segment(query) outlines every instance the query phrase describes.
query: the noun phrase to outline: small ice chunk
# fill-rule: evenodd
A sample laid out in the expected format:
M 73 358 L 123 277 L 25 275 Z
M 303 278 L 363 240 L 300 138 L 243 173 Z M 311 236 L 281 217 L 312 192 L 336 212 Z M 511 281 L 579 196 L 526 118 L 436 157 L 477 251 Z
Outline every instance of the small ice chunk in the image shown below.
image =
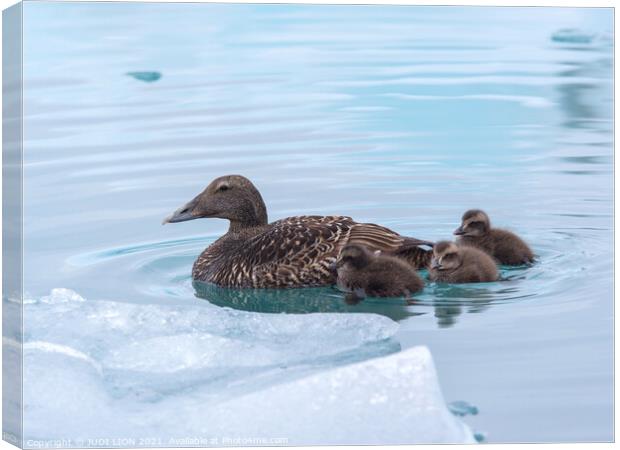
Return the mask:
M 457 416 L 476 415 L 478 414 L 478 409 L 476 406 L 472 405 L 465 401 L 453 401 L 448 404 L 448 408 L 453 414 Z
M 132 77 L 137 80 L 147 82 L 154 82 L 159 80 L 162 76 L 161 72 L 153 71 L 136 71 L 134 72 L 128 72 L 127 75 Z
M 42 303 L 57 304 L 62 303 L 83 302 L 86 300 L 73 290 L 65 288 L 55 288 L 51 291 L 50 295 L 41 297 L 39 301 Z
M 573 28 L 568 28 L 564 29 L 561 29 L 551 35 L 551 40 L 555 42 L 577 44 L 590 44 L 597 34 L 589 33 L 585 32 L 585 31 Z

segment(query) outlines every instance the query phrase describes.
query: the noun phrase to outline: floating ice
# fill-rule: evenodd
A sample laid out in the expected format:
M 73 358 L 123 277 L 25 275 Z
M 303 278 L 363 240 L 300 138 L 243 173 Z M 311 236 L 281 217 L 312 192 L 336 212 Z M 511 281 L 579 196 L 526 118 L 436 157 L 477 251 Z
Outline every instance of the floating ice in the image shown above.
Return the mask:
M 453 414 L 457 416 L 476 415 L 478 414 L 478 409 L 476 406 L 472 405 L 465 401 L 453 401 L 448 404 L 448 408 Z
M 207 416 L 209 424 L 229 436 L 284 436 L 290 445 L 345 444 L 390 444 L 475 442 L 470 429 L 453 416 L 445 406 L 430 353 L 426 347 L 420 346 L 389 356 L 363 362 L 321 373 L 290 383 L 277 386 L 224 402 Z M 247 422 L 239 423 L 239 417 L 248 418 Z M 265 412 L 264 405 L 271 405 Z
M 474 435 L 474 439 L 479 443 L 485 442 L 487 439 L 487 434 L 484 432 L 475 432 Z
M 139 81 L 150 82 L 154 82 L 158 80 L 162 77 L 162 73 L 155 71 L 137 71 L 135 72 L 128 72 L 127 75 L 132 77 Z
M 69 289 L 63 288 L 56 288 L 51 291 L 50 295 L 41 297 L 38 302 L 45 303 L 55 304 L 64 303 L 79 302 L 83 302 L 86 300 L 75 292 Z
M 428 349 L 421 347 L 384 357 L 401 349 L 392 338 L 399 325 L 385 317 L 372 314 L 317 314 L 295 315 L 261 314 L 219 308 L 202 301 L 185 305 L 151 305 L 85 300 L 71 290 L 54 290 L 51 294 L 25 306 L 24 385 L 25 439 L 72 439 L 70 446 L 114 446 L 114 442 L 95 439 L 130 439 L 123 445 L 136 446 L 215 445 L 227 445 L 223 438 L 251 439 L 246 444 L 271 443 L 270 438 L 286 438 L 287 444 L 453 442 L 473 442 L 473 434 L 445 407 Z
M 573 28 L 567 28 L 565 29 L 561 29 L 556 32 L 552 34 L 551 39 L 553 41 L 562 43 L 583 44 L 587 44 L 591 43 L 596 36 L 596 34 L 584 32 L 585 31 Z

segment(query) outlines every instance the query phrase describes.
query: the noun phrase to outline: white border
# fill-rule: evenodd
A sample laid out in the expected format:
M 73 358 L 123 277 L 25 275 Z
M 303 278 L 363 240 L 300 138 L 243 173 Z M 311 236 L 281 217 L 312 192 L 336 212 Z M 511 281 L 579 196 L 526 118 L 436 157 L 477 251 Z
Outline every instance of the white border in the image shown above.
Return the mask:
M 378 0 L 373 1 L 365 0 L 315 0 L 311 1 L 293 0 L 271 0 L 267 1 L 255 0 L 238 0 L 231 2 L 196 0 L 192 1 L 182 0 L 130 0 L 134 2 L 181 3 L 279 3 L 302 4 L 369 4 L 388 5 L 469 6 L 544 6 L 567 7 L 615 7 L 616 2 L 612 0 L 592 0 L 588 1 L 566 0 L 520 1 L 450 0 L 439 1 L 435 0 L 416 1 L 412 0 L 392 0 L 388 1 Z M 558 450 L 571 449 L 598 449 L 613 448 L 616 444 L 594 444 L 570 443 L 572 444 L 484 444 L 484 449 L 493 450 L 509 447 L 515 449 L 519 446 L 526 445 L 533 449 Z M 357 446 L 335 447 L 330 446 L 312 447 L 295 447 L 309 450 L 331 448 L 344 448 L 355 450 L 383 449 L 394 448 L 405 450 L 428 450 L 466 448 L 462 445 L 404 445 L 400 446 Z M 618 230 L 615 226 L 617 215 L 617 202 L 619 191 L 618 185 L 614 181 L 614 255 L 618 253 L 620 246 L 618 236 Z M 615 62 L 619 53 L 614 35 L 614 156 L 615 154 L 615 119 L 618 115 L 618 105 L 615 101 L 615 87 L 617 80 L 615 69 Z M 0 6 L 3 10 L 19 2 L 15 0 L 0 0 Z M 614 299 L 617 298 L 618 288 L 616 266 L 614 257 Z M 17 448 L 0 440 L 0 450 L 8 450 Z M 614 357 L 614 380 L 618 370 L 618 359 Z M 618 394 L 614 383 L 614 406 L 618 404 Z M 615 340 L 614 351 L 617 347 L 616 321 L 614 319 L 614 336 Z M 614 428 L 618 431 L 618 416 L 614 413 Z M 262 449 L 266 447 L 243 447 L 244 450 L 251 449 Z M 81 0 L 81 2 L 99 2 L 102 0 Z M 110 2 L 127 1 L 125 0 L 103 0 Z M 614 176 L 616 172 L 616 161 L 614 157 Z M 0 37 L 2 29 L 2 24 L 0 19 Z M 2 131 L 0 127 L 0 143 L 2 136 Z M 0 228 L 2 222 L 0 208 Z M 0 271 L 3 264 L 0 260 Z M 2 50 L 0 45 L 0 60 Z M 1 196 L 1 181 L 0 183 L 0 198 Z

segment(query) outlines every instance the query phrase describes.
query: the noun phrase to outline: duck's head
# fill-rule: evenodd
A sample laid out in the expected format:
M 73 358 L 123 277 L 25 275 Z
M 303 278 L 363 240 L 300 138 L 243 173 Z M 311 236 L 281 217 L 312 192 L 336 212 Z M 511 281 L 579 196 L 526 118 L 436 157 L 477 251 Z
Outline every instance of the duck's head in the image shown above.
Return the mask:
M 340 268 L 347 265 L 357 269 L 360 269 L 367 266 L 370 262 L 374 255 L 366 247 L 355 244 L 349 244 L 342 249 L 336 263 L 336 269 Z
M 436 243 L 433 249 L 433 256 L 431 260 L 431 269 L 443 271 L 448 271 L 457 269 L 462 264 L 462 260 L 459 248 L 454 242 L 444 241 Z
M 461 226 L 458 227 L 454 232 L 455 235 L 460 235 L 470 237 L 480 237 L 487 233 L 491 228 L 489 216 L 482 210 L 473 209 L 465 212 L 462 218 Z
M 182 222 L 202 218 L 217 218 L 226 219 L 231 222 L 231 229 L 258 226 L 267 224 L 267 214 L 264 202 L 258 190 L 248 179 L 240 175 L 227 175 L 215 179 L 199 194 L 189 202 L 164 219 L 163 224 Z

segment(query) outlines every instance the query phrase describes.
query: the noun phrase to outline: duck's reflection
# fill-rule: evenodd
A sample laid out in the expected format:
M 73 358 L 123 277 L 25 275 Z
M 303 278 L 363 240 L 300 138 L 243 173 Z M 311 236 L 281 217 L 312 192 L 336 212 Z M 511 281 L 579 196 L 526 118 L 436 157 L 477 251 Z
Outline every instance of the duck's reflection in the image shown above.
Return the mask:
M 323 312 L 338 313 L 372 313 L 384 315 L 396 321 L 426 313 L 422 311 L 416 311 L 411 307 L 415 300 L 394 298 L 388 298 L 366 299 L 362 301 L 352 301 L 334 288 L 329 287 L 313 288 L 281 289 L 240 289 L 224 288 L 208 283 L 193 281 L 196 296 L 220 307 L 228 307 L 240 310 L 265 313 L 278 313 L 299 314 Z
M 413 299 L 395 298 L 352 298 L 330 287 L 289 289 L 241 289 L 223 288 L 212 284 L 193 281 L 196 296 L 218 306 L 253 312 L 299 314 L 326 312 L 331 313 L 371 313 L 383 315 L 396 321 L 432 313 L 437 320 L 437 326 L 443 328 L 454 326 L 458 321 L 459 316 L 469 313 L 482 313 L 498 302 L 508 301 L 520 297 L 514 287 L 506 286 L 499 289 L 496 283 L 487 287 L 482 285 L 460 285 L 436 283 L 428 286 L 423 293 Z

